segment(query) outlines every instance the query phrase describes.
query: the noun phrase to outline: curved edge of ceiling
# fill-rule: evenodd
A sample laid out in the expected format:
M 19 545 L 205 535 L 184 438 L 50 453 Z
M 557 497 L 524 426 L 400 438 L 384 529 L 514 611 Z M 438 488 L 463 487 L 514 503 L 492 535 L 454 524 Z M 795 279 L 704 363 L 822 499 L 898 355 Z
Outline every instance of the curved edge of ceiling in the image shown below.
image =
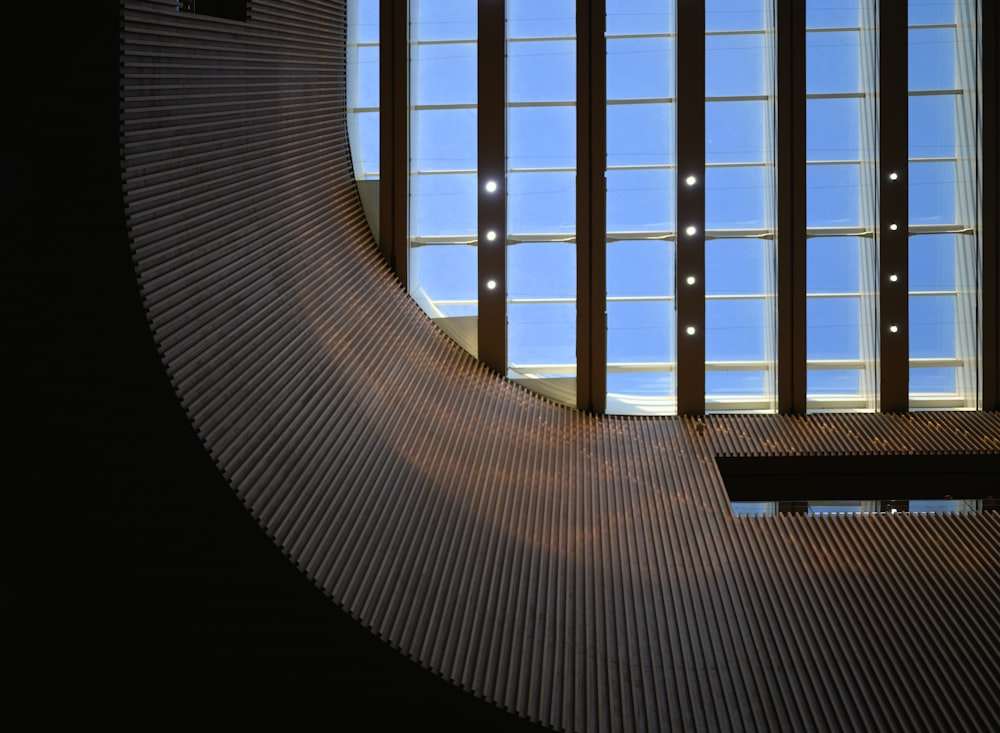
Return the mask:
M 982 682 L 998 678 L 999 648 L 982 643 L 999 603 L 1000 517 L 988 517 L 735 521 L 713 456 L 788 454 L 820 449 L 845 455 L 904 451 L 1000 452 L 1000 423 L 995 415 L 642 419 L 597 417 L 556 405 L 490 372 L 441 333 L 404 292 L 376 250 L 355 189 L 345 118 L 343 2 L 253 0 L 247 24 L 177 14 L 171 1 L 122 2 L 122 156 L 125 208 L 138 278 L 156 342 L 178 397 L 215 462 L 267 533 L 311 580 L 362 624 L 415 661 L 475 694 L 531 720 L 570 730 L 888 725 L 934 711 L 944 695 L 951 719 L 977 726 L 997 719 L 973 694 Z M 925 650 L 880 632 L 885 617 L 939 634 Z M 903 713 L 881 704 L 890 692 L 905 703 Z

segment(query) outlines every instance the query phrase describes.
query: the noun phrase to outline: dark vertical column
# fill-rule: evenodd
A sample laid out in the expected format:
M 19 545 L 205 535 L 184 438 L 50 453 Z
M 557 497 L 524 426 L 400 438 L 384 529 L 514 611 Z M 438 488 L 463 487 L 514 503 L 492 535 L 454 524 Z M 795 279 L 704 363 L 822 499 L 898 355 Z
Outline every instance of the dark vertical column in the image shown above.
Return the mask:
M 981 243 L 983 275 L 982 285 L 983 390 L 981 407 L 985 410 L 1000 410 L 1000 317 L 1000 297 L 997 290 L 1000 285 L 1000 231 L 998 227 L 998 211 L 1000 204 L 998 193 L 998 158 L 997 139 L 999 134 L 997 90 L 1000 85 L 996 39 L 1000 37 L 999 5 L 993 0 L 981 0 L 981 16 L 980 40 L 982 71 L 981 83 L 982 115 L 982 167 L 981 180 L 982 202 Z
M 505 3 L 492 0 L 479 0 L 478 9 L 478 185 L 478 355 L 480 360 L 501 374 L 505 374 L 507 366 L 506 347 L 506 190 L 505 69 L 506 65 L 505 30 Z
M 777 196 L 777 272 L 778 344 L 777 352 L 778 410 L 782 413 L 805 413 L 806 407 L 806 193 L 806 37 L 805 9 L 801 0 L 777 0 L 777 40 L 777 128 L 776 132 Z
M 408 122 L 408 1 L 380 0 L 380 162 L 379 216 L 380 248 L 403 283 L 408 286 Z
M 908 340 L 908 148 L 907 0 L 882 0 L 879 4 L 879 223 L 879 277 L 880 407 L 883 412 L 899 412 L 908 410 L 909 345 Z
M 705 174 L 705 0 L 677 0 L 677 164 L 676 187 L 677 237 L 676 276 L 677 348 L 677 402 L 679 414 L 702 414 L 704 410 L 705 376 L 704 236 L 705 214 L 704 178 Z
M 605 408 L 607 359 L 606 338 L 606 211 L 605 200 L 606 122 L 606 72 L 605 13 L 603 3 L 596 4 L 589 0 L 577 0 L 577 329 L 577 404 L 579 408 L 595 412 L 603 412 Z

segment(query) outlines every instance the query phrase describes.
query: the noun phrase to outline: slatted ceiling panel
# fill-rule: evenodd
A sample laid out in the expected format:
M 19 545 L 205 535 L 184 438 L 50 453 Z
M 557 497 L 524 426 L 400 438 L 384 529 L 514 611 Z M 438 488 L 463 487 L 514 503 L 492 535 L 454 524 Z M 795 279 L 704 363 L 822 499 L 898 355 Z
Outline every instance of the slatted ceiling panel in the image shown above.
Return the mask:
M 553 727 L 578 730 L 713 729 L 917 728 L 929 721 L 975 730 L 1000 726 L 986 692 L 998 688 L 1000 650 L 991 631 L 1000 610 L 1000 518 L 994 516 L 732 519 L 714 456 L 1000 452 L 1000 422 L 995 414 L 712 416 L 699 420 L 594 417 L 555 405 L 489 373 L 438 331 L 392 279 L 367 230 L 353 181 L 344 116 L 344 4 L 324 1 L 255 2 L 247 24 L 175 14 L 171 3 L 125 3 L 122 59 L 124 191 L 136 266 L 154 333 L 179 397 L 215 460 L 266 531 L 331 598 L 405 654 L 488 700 Z

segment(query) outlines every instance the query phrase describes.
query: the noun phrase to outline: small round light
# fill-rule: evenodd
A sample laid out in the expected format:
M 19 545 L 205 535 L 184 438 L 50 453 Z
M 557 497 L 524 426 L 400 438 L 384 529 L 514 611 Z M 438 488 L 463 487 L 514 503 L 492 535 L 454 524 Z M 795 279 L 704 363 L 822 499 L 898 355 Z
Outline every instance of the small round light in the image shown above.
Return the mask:
M 486 232 L 486 239 L 491 242 L 495 240 L 497 236 L 496 232 L 492 230 Z
M 889 175 L 889 179 L 893 181 L 897 180 L 898 178 L 898 173 L 892 171 Z
M 696 227 L 692 225 L 693 226 L 688 226 L 685 231 L 688 236 L 692 236 L 696 234 L 697 233 L 697 229 Z
M 889 277 L 890 282 L 897 282 L 898 280 L 898 275 L 892 273 Z
M 486 283 L 486 287 L 490 290 L 491 290 L 495 289 L 497 284 L 495 280 L 488 280 Z
M 494 193 L 497 189 L 497 185 L 496 181 L 490 180 L 485 185 L 485 190 L 489 193 Z
M 689 335 L 693 335 L 697 332 L 694 326 L 688 326 L 686 329 L 686 333 Z
M 687 285 L 691 285 L 695 284 L 696 280 L 697 279 L 693 276 L 688 276 L 686 279 Z
M 892 333 L 897 333 L 898 331 L 898 326 L 896 325 L 890 325 L 889 330 Z
M 892 223 L 891 225 L 890 223 L 889 229 L 892 231 L 897 231 L 898 229 L 898 225 L 894 223 Z
M 693 186 L 697 182 L 697 178 L 693 175 L 690 175 L 685 178 L 685 183 L 689 186 Z

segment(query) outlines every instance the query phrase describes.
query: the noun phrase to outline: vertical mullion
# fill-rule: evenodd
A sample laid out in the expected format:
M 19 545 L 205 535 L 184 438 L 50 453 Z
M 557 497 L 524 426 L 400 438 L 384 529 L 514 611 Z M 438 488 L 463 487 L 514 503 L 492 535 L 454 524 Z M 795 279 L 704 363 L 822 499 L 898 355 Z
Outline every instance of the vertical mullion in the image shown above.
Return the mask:
M 806 249 L 806 34 L 805 9 L 801 0 L 778 0 L 776 24 L 777 40 L 777 176 L 778 198 L 777 257 L 778 276 L 777 284 L 778 332 L 777 364 L 778 382 L 778 412 L 783 413 L 806 413 Z
M 982 106 L 981 129 L 981 236 L 980 244 L 982 255 L 982 370 L 982 410 L 1000 410 L 1000 305 L 1000 296 L 997 291 L 1000 281 L 1000 264 L 998 220 L 1000 201 L 998 194 L 998 159 L 997 138 L 999 134 L 997 120 L 1000 110 L 997 99 L 998 75 L 998 57 L 995 40 L 999 37 L 1000 29 L 998 6 L 994 0 L 980 0 L 980 12 L 979 47 L 981 51 L 981 81 L 979 86 Z
M 606 337 L 606 221 L 605 198 L 606 120 L 606 81 L 605 16 L 603 4 L 597 7 L 589 0 L 577 0 L 577 293 L 577 406 L 596 413 L 605 411 L 607 360 Z
M 380 0 L 380 110 L 380 150 L 379 229 L 380 249 L 401 281 L 408 287 L 408 136 L 409 132 L 408 45 L 408 2 L 398 2 L 394 0 Z
M 677 223 L 676 270 L 677 406 L 679 414 L 703 414 L 705 402 L 705 329 L 704 238 L 705 216 L 705 0 L 677 0 L 677 81 L 677 153 L 676 200 Z M 693 175 L 696 183 L 687 186 L 685 179 Z M 694 228 L 693 234 L 687 234 L 689 226 Z M 691 285 L 686 281 L 689 277 L 695 278 Z
M 480 360 L 502 375 L 507 373 L 506 338 L 506 246 L 507 232 L 506 209 L 506 124 L 505 95 L 506 91 L 505 2 L 479 0 L 478 7 L 478 198 L 478 353 Z M 491 181 L 497 184 L 496 191 L 487 192 L 486 184 Z M 491 240 L 486 237 L 491 230 L 495 235 Z
M 909 360 L 908 296 L 908 86 L 907 61 L 908 37 L 906 0 L 883 0 L 879 4 L 879 171 L 879 279 L 880 407 L 882 412 L 901 412 L 908 410 Z

